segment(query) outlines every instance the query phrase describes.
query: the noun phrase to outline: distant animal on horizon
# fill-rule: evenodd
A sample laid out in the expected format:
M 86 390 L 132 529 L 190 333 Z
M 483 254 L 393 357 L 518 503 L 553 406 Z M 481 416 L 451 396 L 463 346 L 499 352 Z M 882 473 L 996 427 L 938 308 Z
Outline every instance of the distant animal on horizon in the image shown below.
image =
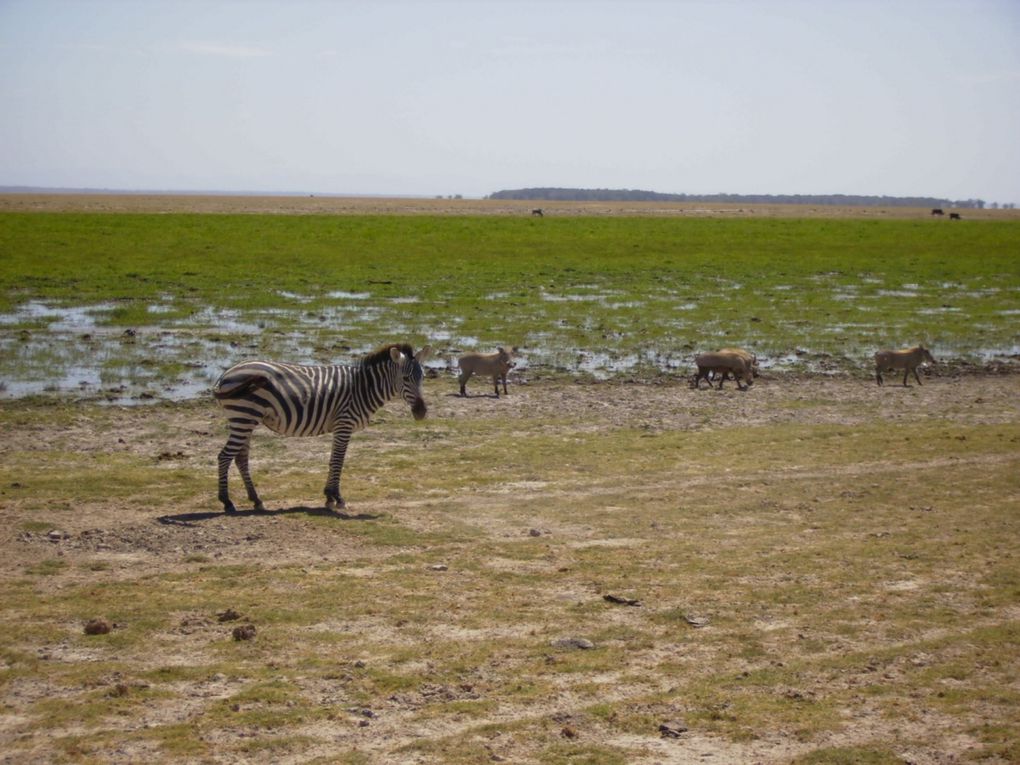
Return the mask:
M 949 216 L 950 220 L 960 220 L 962 219 L 961 214 L 957 213 L 951 212 Z
M 531 214 L 532 216 L 543 217 L 544 214 L 542 209 L 540 208 L 535 208 L 531 210 Z
M 499 398 L 499 382 L 502 381 L 504 395 L 508 394 L 507 387 L 507 373 L 516 365 L 512 360 L 512 353 L 500 346 L 495 353 L 485 354 L 472 352 L 461 356 L 458 361 L 460 372 L 459 377 L 460 395 L 466 397 L 466 384 L 473 374 L 492 377 L 496 397 Z
M 228 473 L 231 462 L 236 462 L 249 498 L 257 512 L 266 509 L 257 493 L 249 471 L 249 454 L 252 432 L 260 424 L 283 436 L 314 436 L 332 433 L 333 440 L 325 492 L 327 509 L 346 507 L 340 492 L 340 478 L 348 445 L 353 432 L 367 426 L 370 418 L 385 402 L 400 394 L 417 421 L 426 417 L 427 407 L 422 394 L 423 364 L 432 350 L 427 345 L 416 354 L 408 344 L 389 344 L 367 355 L 358 363 L 348 365 L 311 366 L 261 361 L 244 362 L 227 369 L 214 386 L 213 394 L 218 404 L 227 411 L 229 433 L 227 442 L 218 457 L 219 479 L 218 497 L 227 513 L 237 512 L 228 492 Z
M 753 376 L 749 363 L 743 356 L 727 352 L 701 353 L 694 358 L 697 370 L 691 380 L 690 387 L 700 389 L 700 379 L 706 379 L 710 389 L 714 378 L 710 378 L 710 373 L 719 379 L 718 389 L 721 390 L 726 379 L 732 374 L 739 390 L 747 390 L 753 383 Z M 741 387 L 741 380 L 745 380 L 745 385 Z
M 923 363 L 937 364 L 929 350 L 918 344 L 916 347 L 894 351 L 885 349 L 874 354 L 877 385 L 884 385 L 882 373 L 900 369 L 904 370 L 903 386 L 907 387 L 908 375 L 912 372 L 919 386 L 921 381 L 916 368 Z
M 934 216 L 943 216 L 944 212 L 942 208 L 935 208 L 931 210 L 931 215 Z

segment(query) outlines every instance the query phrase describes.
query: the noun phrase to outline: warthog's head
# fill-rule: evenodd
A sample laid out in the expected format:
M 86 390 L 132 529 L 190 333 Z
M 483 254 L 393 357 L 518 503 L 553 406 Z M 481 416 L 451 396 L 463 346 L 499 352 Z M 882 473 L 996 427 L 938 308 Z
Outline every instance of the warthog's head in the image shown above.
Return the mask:
M 424 376 L 422 365 L 431 353 L 431 346 L 426 346 L 412 357 L 403 354 L 399 348 L 394 346 L 391 350 L 391 357 L 394 363 L 398 365 L 401 375 L 400 392 L 403 399 L 411 408 L 412 414 L 416 420 L 425 419 L 427 412 L 427 406 L 422 393 L 422 384 Z
M 754 383 L 753 367 L 745 362 L 745 365 L 742 372 L 738 372 L 736 376 L 742 376 L 747 386 L 751 387 Z
M 933 365 L 937 363 L 933 356 L 929 350 L 923 347 L 923 345 L 919 345 L 918 347 L 922 354 L 922 360 Z
M 514 367 L 516 363 L 512 361 L 512 356 L 511 352 L 506 350 L 502 347 L 498 347 L 497 351 L 499 363 L 508 371 Z

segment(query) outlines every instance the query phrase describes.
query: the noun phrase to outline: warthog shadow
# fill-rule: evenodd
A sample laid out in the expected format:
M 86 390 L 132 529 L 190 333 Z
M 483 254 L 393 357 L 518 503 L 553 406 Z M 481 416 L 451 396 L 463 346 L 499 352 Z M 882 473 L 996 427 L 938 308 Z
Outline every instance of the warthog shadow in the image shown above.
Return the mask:
M 341 511 L 335 511 L 322 507 L 295 506 L 293 507 L 259 511 L 253 509 L 239 510 L 233 513 L 217 512 L 198 512 L 159 516 L 156 522 L 166 525 L 195 526 L 200 522 L 216 518 L 236 518 L 278 516 L 283 515 L 301 513 L 312 516 L 332 518 L 343 521 L 357 521 L 378 520 L 382 515 L 366 513 L 352 514 Z
M 495 394 L 479 393 L 475 394 L 467 393 L 464 395 L 457 393 L 447 393 L 447 397 L 461 400 L 468 399 L 479 398 L 498 399 L 501 397 Z

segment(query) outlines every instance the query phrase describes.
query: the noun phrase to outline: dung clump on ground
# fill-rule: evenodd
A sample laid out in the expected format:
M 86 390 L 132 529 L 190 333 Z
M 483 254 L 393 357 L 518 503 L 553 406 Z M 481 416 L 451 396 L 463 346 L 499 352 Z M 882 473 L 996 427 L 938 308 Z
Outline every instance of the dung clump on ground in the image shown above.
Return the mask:
M 257 632 L 255 626 L 249 623 L 234 628 L 232 632 L 233 638 L 236 641 L 241 641 L 250 640 L 254 638 Z
M 110 622 L 103 618 L 92 618 L 84 625 L 84 633 L 87 635 L 96 635 L 107 634 L 111 632 L 112 626 Z

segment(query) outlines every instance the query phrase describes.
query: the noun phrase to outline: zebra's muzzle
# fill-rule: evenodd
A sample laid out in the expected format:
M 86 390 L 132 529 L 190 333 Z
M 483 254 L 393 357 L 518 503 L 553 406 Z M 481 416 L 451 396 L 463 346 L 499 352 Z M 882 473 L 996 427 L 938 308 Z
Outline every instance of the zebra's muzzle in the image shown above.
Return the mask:
M 412 414 L 415 420 L 420 420 L 425 418 L 427 414 L 427 406 L 423 398 L 417 398 L 411 407 Z

